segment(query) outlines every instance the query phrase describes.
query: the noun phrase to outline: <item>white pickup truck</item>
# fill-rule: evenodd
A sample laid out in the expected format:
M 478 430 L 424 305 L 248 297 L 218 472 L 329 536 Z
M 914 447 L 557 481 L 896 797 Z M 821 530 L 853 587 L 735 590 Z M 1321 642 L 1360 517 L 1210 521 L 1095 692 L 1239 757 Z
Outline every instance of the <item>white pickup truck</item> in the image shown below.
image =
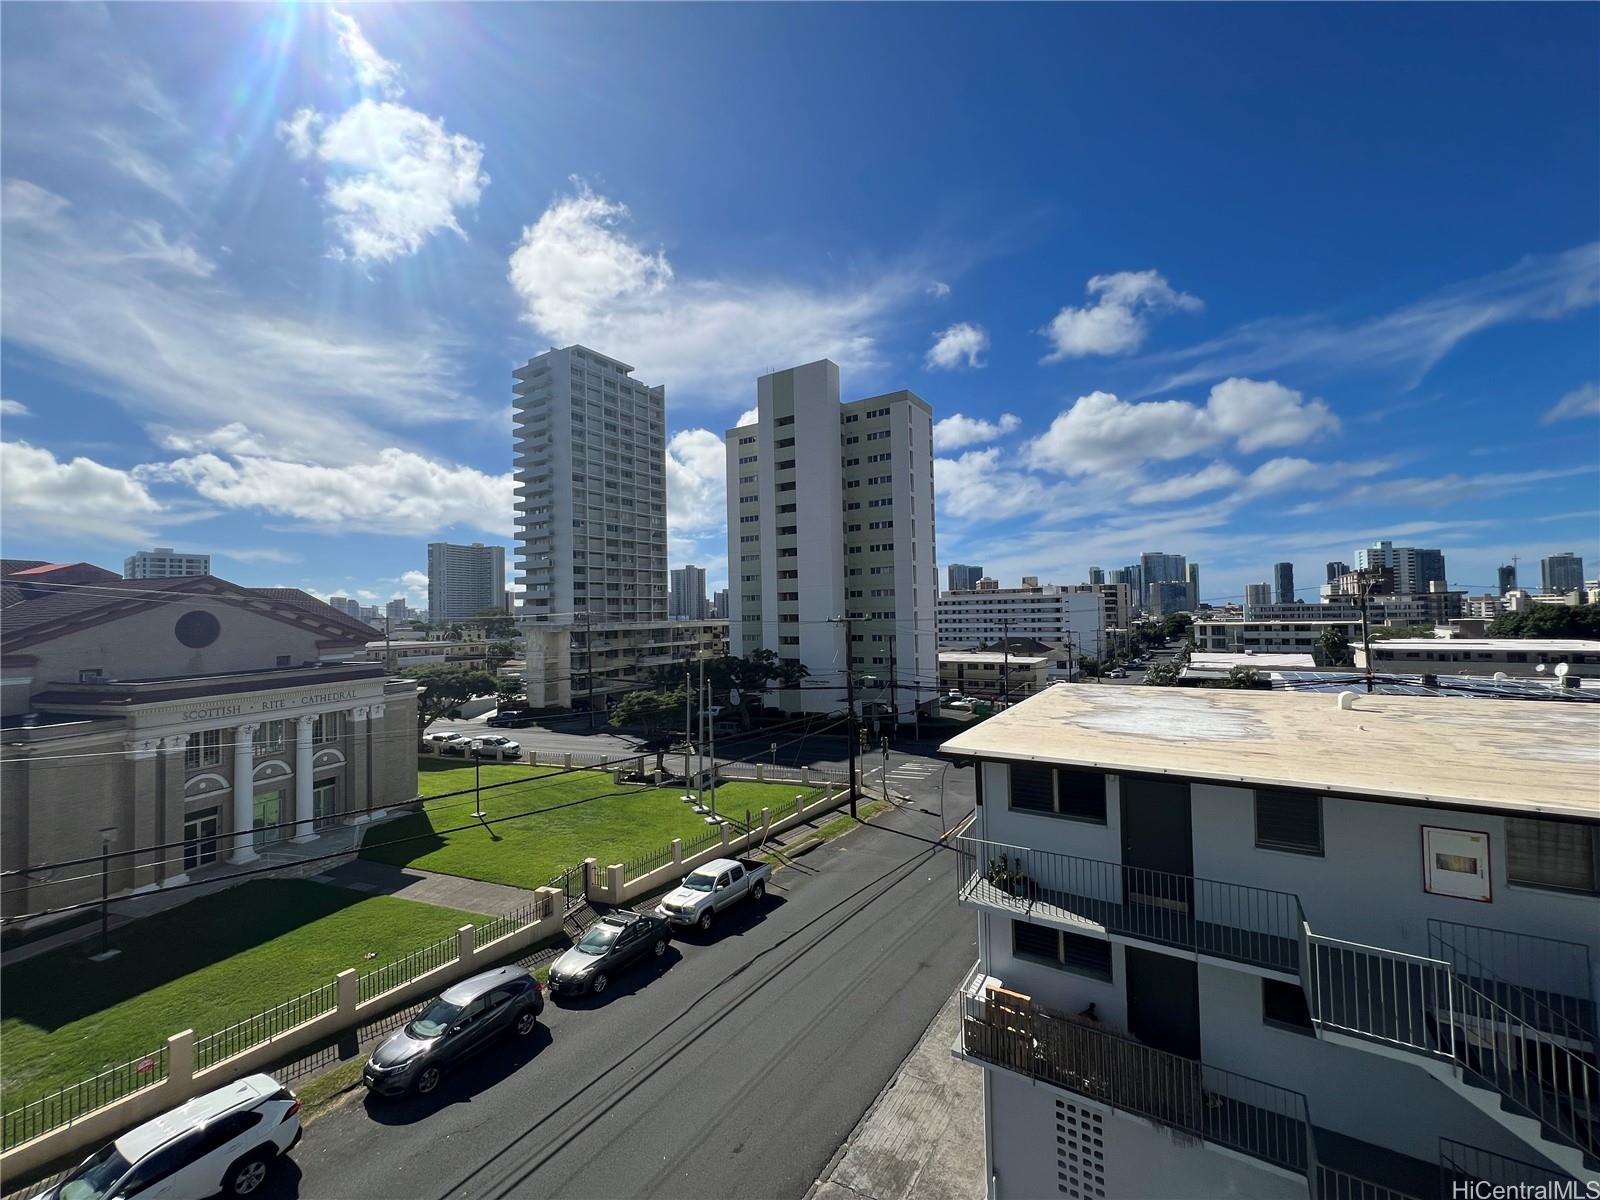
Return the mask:
M 764 895 L 771 872 L 770 865 L 753 860 L 723 858 L 705 863 L 688 875 L 676 889 L 666 895 L 654 913 L 675 926 L 696 927 L 703 933 L 711 931 L 718 913 L 747 898 L 759 901 Z

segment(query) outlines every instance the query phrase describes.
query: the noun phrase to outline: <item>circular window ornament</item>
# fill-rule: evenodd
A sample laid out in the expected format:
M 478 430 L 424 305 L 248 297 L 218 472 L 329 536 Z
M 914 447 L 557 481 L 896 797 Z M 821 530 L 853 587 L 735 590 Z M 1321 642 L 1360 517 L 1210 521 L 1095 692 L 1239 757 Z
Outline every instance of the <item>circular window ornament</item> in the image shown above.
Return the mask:
M 177 621 L 175 627 L 175 635 L 183 646 L 193 648 L 202 648 L 211 645 L 220 634 L 220 623 L 215 615 L 207 611 L 195 610 L 183 614 Z

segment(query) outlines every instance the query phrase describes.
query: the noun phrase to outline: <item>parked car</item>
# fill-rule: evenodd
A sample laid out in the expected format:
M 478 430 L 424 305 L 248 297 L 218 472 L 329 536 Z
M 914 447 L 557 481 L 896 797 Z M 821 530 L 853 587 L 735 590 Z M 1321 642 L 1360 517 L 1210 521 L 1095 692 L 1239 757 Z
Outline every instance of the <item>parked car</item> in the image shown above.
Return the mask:
M 579 941 L 552 964 L 548 979 L 551 996 L 571 996 L 590 991 L 598 995 L 606 990 L 612 977 L 629 964 L 648 954 L 658 958 L 664 955 L 671 935 L 667 922 L 658 916 L 616 909 L 599 920 Z
M 714 925 L 717 913 L 747 898 L 759 901 L 764 895 L 772 871 L 768 864 L 748 859 L 724 859 L 710 861 L 689 874 L 676 889 L 666 895 L 656 910 L 658 916 L 671 924 L 686 927 L 698 927 L 701 932 L 709 932 Z
M 945 707 L 959 711 L 972 711 L 974 708 L 974 702 L 966 699 L 949 700 L 945 703 Z
M 460 733 L 437 732 L 424 735 L 423 744 L 435 753 L 445 755 L 465 755 L 470 738 Z
M 271 1076 L 258 1073 L 198 1097 L 121 1135 L 85 1160 L 40 1198 L 44 1200 L 97 1200 L 141 1195 L 170 1200 L 198 1200 L 219 1194 L 242 1197 L 258 1192 L 279 1158 L 295 1146 L 301 1138 L 300 1100 Z
M 1108 677 L 1121 679 L 1127 677 L 1127 671 L 1119 667 L 1115 668 L 1108 672 Z
M 522 745 L 507 737 L 496 735 L 488 735 L 471 739 L 469 753 L 474 757 L 494 757 L 497 753 L 506 758 L 520 758 L 522 753 Z
M 521 967 L 506 966 L 478 974 L 452 985 L 376 1048 L 363 1069 L 362 1082 L 373 1094 L 393 1095 L 411 1092 L 426 1096 L 438 1087 L 445 1073 L 462 1059 L 484 1048 L 500 1035 L 509 1032 L 524 1038 L 534 1033 L 545 1002 L 539 982 Z
M 510 709 L 498 711 L 487 718 L 485 722 L 486 726 L 493 728 L 525 728 L 533 726 L 537 719 L 531 710 Z

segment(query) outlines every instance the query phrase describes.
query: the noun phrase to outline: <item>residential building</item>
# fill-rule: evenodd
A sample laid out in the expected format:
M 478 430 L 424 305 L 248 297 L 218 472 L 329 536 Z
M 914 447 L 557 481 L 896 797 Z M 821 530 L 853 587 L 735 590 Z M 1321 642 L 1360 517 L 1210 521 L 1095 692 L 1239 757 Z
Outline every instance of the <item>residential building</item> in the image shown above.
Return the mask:
M 285 842 L 310 842 L 331 826 L 361 822 L 416 797 L 416 686 L 360 658 L 372 629 L 296 589 L 247 588 L 206 576 L 106 582 L 90 593 L 3 588 L 0 639 L 6 670 L 0 690 L 0 726 L 7 748 L 0 766 L 0 867 L 12 875 L 0 909 L 6 916 L 99 899 L 97 873 L 48 869 L 49 864 L 98 856 L 106 832 L 113 895 L 228 873 L 222 862 L 247 863 Z
M 1511 591 L 1518 589 L 1516 563 L 1503 564 L 1498 567 L 1498 587 L 1499 595 L 1503 597 Z
M 359 621 L 361 605 L 359 601 L 340 595 L 329 596 L 327 603 L 337 611 Z
M 179 553 L 170 547 L 156 547 L 150 550 L 141 550 L 125 558 L 123 576 L 128 579 L 153 579 L 183 576 L 205 576 L 211 574 L 211 555 L 198 553 Z
M 504 604 L 505 586 L 504 546 L 476 543 L 461 545 L 441 542 L 428 544 L 428 574 L 429 608 L 435 622 L 461 621 L 475 616 L 487 609 L 501 610 Z
M 1272 587 L 1270 583 L 1245 584 L 1245 591 L 1244 606 L 1247 613 L 1260 606 L 1270 605 L 1272 601 Z
M 1154 617 L 1163 617 L 1189 609 L 1189 584 L 1185 581 L 1167 581 L 1163 580 L 1148 584 L 1146 606 L 1150 615 Z
M 367 642 L 362 653 L 353 657 L 366 661 L 384 663 L 387 670 L 392 673 L 427 667 L 447 667 L 453 669 L 480 671 L 489 670 L 489 653 L 491 642 L 483 639 L 399 639 L 387 638 Z
M 952 592 L 975 590 L 979 579 L 983 577 L 982 566 L 962 564 L 951 564 L 947 569 L 948 590 Z
M 1583 589 L 1583 559 L 1570 552 L 1545 557 L 1541 559 L 1541 590 L 1546 594 L 1563 594 Z
M 709 616 L 705 588 L 705 570 L 692 564 L 670 571 L 669 617 L 673 619 L 685 619 L 702 620 Z
M 763 648 L 809 669 L 805 687 L 779 691 L 777 704 L 789 712 L 841 710 L 850 671 L 894 683 L 889 699 L 902 719 L 910 719 L 914 703 L 934 704 L 930 686 L 937 680 L 935 540 L 931 409 L 921 398 L 906 390 L 841 404 L 838 366 L 826 359 L 761 376 L 757 382 L 757 420 L 726 432 L 729 563 L 731 599 L 730 642 L 735 655 Z
M 401 597 L 388 601 L 385 607 L 385 617 L 392 627 L 396 627 L 408 619 L 408 612 L 405 600 Z
M 1187 609 L 1191 612 L 1197 610 L 1200 602 L 1199 581 L 1199 568 L 1197 563 L 1190 562 L 1187 566 Z
M 632 379 L 633 367 L 580 345 L 539 354 L 513 373 L 518 564 L 523 583 L 520 621 L 527 638 L 524 679 L 529 704 L 602 708 L 637 684 L 651 668 L 726 649 L 726 624 L 705 620 L 672 621 L 669 617 L 664 430 L 664 389 Z
M 1296 598 L 1294 582 L 1294 570 L 1292 562 L 1280 562 L 1273 565 L 1273 580 L 1277 603 L 1282 604 L 1289 604 L 1294 602 Z
M 980 699 L 1015 702 L 1047 687 L 1052 659 L 1047 655 L 1034 655 L 1015 652 L 1008 654 L 1002 650 L 940 650 L 938 655 L 939 667 L 939 685 L 942 692 L 954 691 Z
M 718 589 L 713 595 L 711 618 L 718 621 L 727 621 L 729 617 L 729 588 Z
M 1597 1089 L 1594 961 L 1600 961 L 1599 705 L 1471 702 L 1434 696 L 1276 692 L 1053 686 L 947 741 L 941 756 L 976 768 L 979 804 L 957 842 L 956 898 L 975 916 L 978 962 L 959 990 L 960 1028 L 953 1054 L 982 1068 L 985 1172 L 989 1196 L 1344 1198 L 1583 1194 L 1600 1154 L 1590 1101 Z
M 1160 583 L 1187 584 L 1186 560 L 1184 555 L 1158 552 L 1147 552 L 1141 555 L 1139 567 L 1140 600 L 1141 606 L 1147 609 L 1153 608 L 1154 585 Z
M 1349 573 L 1351 569 L 1347 563 L 1340 561 L 1330 561 L 1325 564 L 1326 578 L 1327 582 L 1332 583 L 1339 577 Z
M 999 590 L 999 584 L 997 579 L 985 576 L 978 580 L 975 589 L 980 592 L 993 592 Z
M 1235 668 L 1253 670 L 1264 677 L 1270 672 L 1293 672 L 1318 670 L 1316 656 L 1305 652 L 1255 652 L 1231 653 L 1197 649 L 1189 655 L 1180 673 L 1180 681 L 1185 683 L 1226 679 Z
M 1486 593 L 1479 596 L 1467 596 L 1463 598 L 1463 614 L 1469 618 L 1492 619 L 1502 614 L 1505 610 L 1503 595 Z
M 1444 558 L 1441 550 L 1410 547 L 1395 547 L 1391 541 L 1384 540 L 1357 551 L 1357 570 L 1379 567 L 1388 567 L 1393 571 L 1396 591 L 1402 593 L 1427 593 L 1430 583 L 1437 581 L 1443 583 L 1446 579 Z
M 1570 677 L 1600 677 L 1600 641 L 1573 639 L 1478 639 L 1455 637 L 1444 639 L 1388 639 L 1372 642 L 1374 670 L 1489 675 L 1499 672 L 1512 676 L 1554 675 L 1557 665 L 1567 664 Z M 1362 650 L 1357 648 L 1357 665 L 1365 666 Z
M 1194 623 L 1191 634 L 1197 650 L 1237 653 L 1315 653 L 1323 633 L 1330 629 L 1337 629 L 1353 644 L 1361 638 L 1361 623 L 1359 619 L 1325 619 L 1309 617 L 1299 620 L 1257 620 L 1249 613 L 1245 620 L 1201 620 Z M 1305 606 L 1309 613 L 1318 613 L 1318 606 Z
M 1091 566 L 1088 570 L 1087 582 L 1091 585 L 1102 585 L 1107 582 L 1104 568 L 1097 566 Z M 950 590 L 958 590 L 954 588 Z
M 1076 593 L 1093 593 L 1101 596 L 1104 611 L 1103 626 L 1106 631 L 1119 630 L 1126 631 L 1132 626 L 1134 605 L 1130 586 L 1122 582 L 1091 584 L 1069 585 L 1066 590 Z
M 1049 643 L 1071 643 L 1079 653 L 1101 658 L 1105 650 L 1108 606 L 1100 589 L 1049 585 L 988 591 L 946 592 L 937 599 L 938 646 L 942 648 L 972 647 L 985 640 L 1000 637 L 1036 638 Z M 1125 598 L 1126 587 L 1118 584 Z

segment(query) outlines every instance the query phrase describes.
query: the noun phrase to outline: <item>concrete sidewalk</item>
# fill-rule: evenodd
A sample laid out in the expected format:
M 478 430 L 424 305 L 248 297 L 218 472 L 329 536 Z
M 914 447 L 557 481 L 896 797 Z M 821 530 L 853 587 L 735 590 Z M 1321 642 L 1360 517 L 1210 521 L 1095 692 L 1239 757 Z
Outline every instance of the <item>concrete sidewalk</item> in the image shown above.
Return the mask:
M 487 915 L 501 915 L 536 902 L 537 893 L 533 890 L 446 874 L 435 873 L 362 859 L 357 859 L 310 878 L 314 881 L 330 884 L 373 895 L 389 895 L 428 904 Z
M 950 1049 L 958 1033 L 958 998 L 953 994 L 806 1196 L 808 1200 L 978 1200 L 985 1194 L 981 1070 L 952 1057 Z

